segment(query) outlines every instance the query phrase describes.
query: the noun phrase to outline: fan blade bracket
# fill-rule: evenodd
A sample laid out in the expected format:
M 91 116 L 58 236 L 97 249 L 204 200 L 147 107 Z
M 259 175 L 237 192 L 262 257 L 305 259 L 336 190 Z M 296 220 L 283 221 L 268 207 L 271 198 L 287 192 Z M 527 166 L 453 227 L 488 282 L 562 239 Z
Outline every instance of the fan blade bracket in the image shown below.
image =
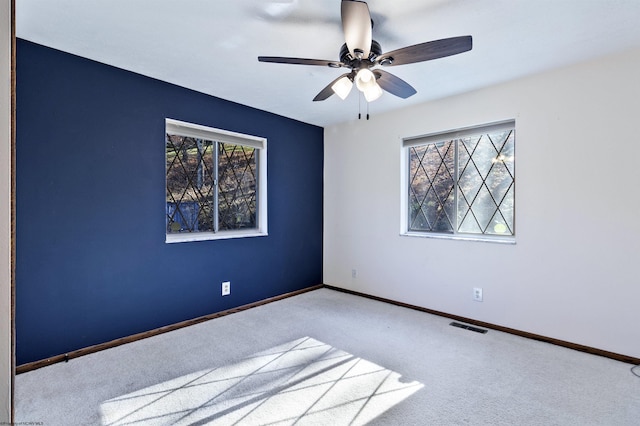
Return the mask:
M 388 66 L 393 65 L 394 60 L 393 56 L 382 56 L 384 57 L 380 57 L 376 58 L 375 62 L 376 62 L 380 65 L 384 66 Z

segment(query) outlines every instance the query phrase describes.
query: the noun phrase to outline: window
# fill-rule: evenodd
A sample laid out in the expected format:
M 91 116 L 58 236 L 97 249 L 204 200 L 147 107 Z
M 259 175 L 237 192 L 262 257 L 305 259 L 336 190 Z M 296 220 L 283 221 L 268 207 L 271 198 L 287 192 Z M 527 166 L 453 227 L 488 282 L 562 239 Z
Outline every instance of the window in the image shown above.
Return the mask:
M 514 209 L 515 191 L 515 121 L 510 121 L 403 140 L 404 181 L 403 198 L 403 217 L 402 232 L 407 235 L 444 236 L 479 239 L 512 241 L 515 234 Z
M 267 235 L 266 178 L 266 163 L 267 141 L 263 138 L 235 133 L 193 124 L 167 119 L 166 124 L 166 242 L 178 242 Z

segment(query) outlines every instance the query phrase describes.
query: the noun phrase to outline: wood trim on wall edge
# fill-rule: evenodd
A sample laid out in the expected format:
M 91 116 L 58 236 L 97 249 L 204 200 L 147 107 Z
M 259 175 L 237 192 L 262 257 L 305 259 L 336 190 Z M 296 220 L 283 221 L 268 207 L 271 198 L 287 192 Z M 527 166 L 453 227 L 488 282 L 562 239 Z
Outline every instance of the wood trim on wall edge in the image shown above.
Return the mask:
M 11 0 L 11 36 L 11 53 L 10 90 L 11 94 L 10 105 L 11 161 L 11 177 L 10 214 L 11 218 L 10 243 L 10 276 L 11 274 L 10 283 L 10 320 L 11 340 L 10 344 L 11 358 L 10 421 L 13 425 L 15 421 L 15 385 L 16 363 L 16 342 L 15 319 L 16 246 L 16 59 L 16 0 Z
M 20 365 L 16 369 L 16 374 L 19 374 L 31 371 L 60 362 L 66 362 L 75 358 L 133 342 L 193 325 L 260 306 L 325 287 L 321 284 L 276 296 L 230 309 L 173 324 L 136 334 L 116 339 L 103 343 L 72 351 L 68 353 L 54 356 L 49 358 Z
M 382 302 L 431 314 L 478 326 L 503 332 L 534 340 L 540 341 L 591 354 L 601 356 L 623 362 L 638 365 L 640 364 L 640 358 L 633 357 L 566 341 L 497 325 L 456 315 L 446 313 L 389 299 L 329 285 L 324 285 L 325 288 L 358 296 L 363 297 Z
M 155 329 L 84 348 L 30 363 L 23 364 L 16 367 L 16 374 L 24 373 L 60 362 L 65 362 L 75 358 L 161 334 L 253 308 L 315 290 L 324 288 L 366 298 L 455 320 L 470 324 L 556 345 L 575 350 L 612 359 L 623 362 L 636 365 L 640 364 L 640 358 L 633 357 L 549 337 L 510 328 L 426 308 L 351 290 L 324 284 L 314 286 L 276 296 L 227 310 Z

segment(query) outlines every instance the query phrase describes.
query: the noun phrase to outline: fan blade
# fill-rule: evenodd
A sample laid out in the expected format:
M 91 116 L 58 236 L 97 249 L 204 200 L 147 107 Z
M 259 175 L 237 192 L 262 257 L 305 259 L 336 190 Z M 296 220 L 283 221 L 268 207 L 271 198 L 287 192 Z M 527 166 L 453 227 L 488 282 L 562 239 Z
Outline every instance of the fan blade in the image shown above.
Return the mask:
M 258 59 L 261 62 L 279 63 L 286 64 L 298 64 L 303 65 L 324 66 L 328 66 L 332 68 L 338 68 L 344 65 L 340 62 L 325 60 L 311 59 L 297 58 L 285 57 L 263 56 L 259 56 Z
M 394 75 L 385 71 L 376 68 L 373 72 L 377 79 L 377 82 L 381 88 L 390 93 L 401 98 L 405 99 L 417 93 L 415 89 L 405 81 Z
M 461 36 L 427 42 L 399 49 L 380 55 L 375 61 L 383 66 L 390 65 L 398 65 L 407 64 L 431 60 L 453 55 L 468 51 L 472 49 L 472 36 Z
M 368 58 L 370 52 L 372 40 L 372 27 L 370 13 L 367 3 L 362 1 L 348 0 L 342 0 L 341 5 L 341 17 L 346 44 L 351 54 L 354 58 L 358 58 L 360 51 L 363 58 Z
M 334 80 L 325 87 L 322 91 L 317 94 L 313 101 L 322 101 L 328 98 L 334 94 L 332 87 L 336 82 L 342 78 L 350 75 L 350 73 L 345 73 Z

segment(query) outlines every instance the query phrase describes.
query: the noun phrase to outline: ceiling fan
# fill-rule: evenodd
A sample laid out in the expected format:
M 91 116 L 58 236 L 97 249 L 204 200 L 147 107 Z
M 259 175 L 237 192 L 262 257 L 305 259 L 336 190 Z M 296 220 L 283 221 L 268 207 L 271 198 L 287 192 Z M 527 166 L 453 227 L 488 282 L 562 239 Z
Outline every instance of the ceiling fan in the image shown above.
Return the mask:
M 372 38 L 373 22 L 366 2 L 355 0 L 341 0 L 341 19 L 346 42 L 340 50 L 340 61 L 270 56 L 259 56 L 258 61 L 263 62 L 323 66 L 334 68 L 349 68 L 350 72 L 341 75 L 320 91 L 313 101 L 323 101 L 335 93 L 342 99 L 346 98 L 350 92 L 354 82 L 367 101 L 371 102 L 379 98 L 384 90 L 401 98 L 405 99 L 415 94 L 416 90 L 409 84 L 395 75 L 375 67 L 379 65 L 385 67 L 421 62 L 458 54 L 472 49 L 472 36 L 464 36 L 442 39 L 418 44 L 383 53 L 380 44 Z

